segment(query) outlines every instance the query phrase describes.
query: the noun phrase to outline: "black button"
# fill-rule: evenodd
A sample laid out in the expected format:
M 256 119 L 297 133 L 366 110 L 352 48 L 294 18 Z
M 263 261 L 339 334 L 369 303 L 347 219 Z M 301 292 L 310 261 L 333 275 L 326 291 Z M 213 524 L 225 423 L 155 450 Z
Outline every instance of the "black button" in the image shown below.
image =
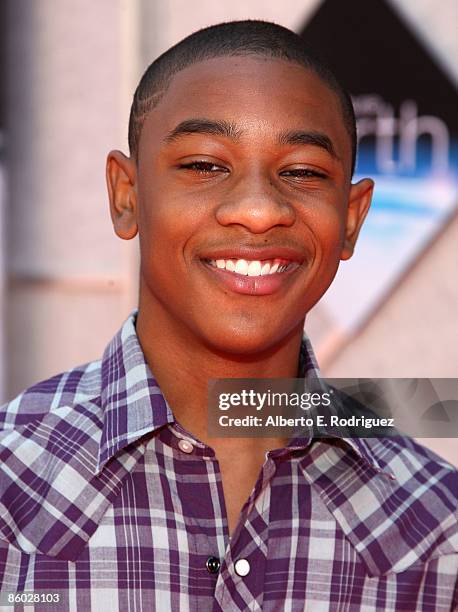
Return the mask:
M 211 574 L 215 574 L 219 571 L 220 567 L 220 560 L 216 557 L 212 556 L 207 559 L 206 564 L 207 571 Z

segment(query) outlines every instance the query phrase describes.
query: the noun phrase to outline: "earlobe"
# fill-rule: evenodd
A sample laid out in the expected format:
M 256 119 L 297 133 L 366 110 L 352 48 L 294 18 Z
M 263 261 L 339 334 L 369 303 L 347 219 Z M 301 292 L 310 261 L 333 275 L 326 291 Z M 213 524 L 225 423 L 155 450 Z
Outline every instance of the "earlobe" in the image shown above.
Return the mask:
M 110 212 L 115 232 L 121 238 L 125 240 L 129 240 L 135 237 L 138 231 L 137 220 L 137 196 L 135 187 L 136 177 L 136 166 L 134 161 L 126 156 L 120 151 L 112 151 L 108 154 L 106 168 L 106 176 L 110 205 Z
M 341 260 L 348 260 L 353 254 L 355 245 L 361 228 L 370 207 L 374 185 L 374 182 L 370 179 L 363 179 L 357 183 L 351 185 L 348 205 L 345 236 L 341 256 Z

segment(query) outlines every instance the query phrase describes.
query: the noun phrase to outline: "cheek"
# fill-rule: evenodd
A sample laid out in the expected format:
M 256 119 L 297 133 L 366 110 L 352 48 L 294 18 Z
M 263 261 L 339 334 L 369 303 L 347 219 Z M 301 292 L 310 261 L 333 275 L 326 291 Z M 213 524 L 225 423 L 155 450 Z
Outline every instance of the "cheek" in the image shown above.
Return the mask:
M 184 237 L 189 223 L 186 217 L 180 209 L 175 205 L 173 201 L 163 200 L 156 194 L 156 198 L 144 199 L 140 199 L 139 227 L 140 245 L 146 250 L 172 250 L 177 248 Z
M 321 214 L 314 216 L 312 230 L 314 243 L 315 257 L 314 265 L 315 271 L 312 275 L 314 285 L 318 294 L 323 293 L 330 285 L 338 269 L 345 236 L 345 217 L 337 205 L 329 205 L 322 209 Z M 312 223 L 311 218 L 308 222 Z
M 162 260 L 168 258 L 166 262 L 170 268 L 180 266 L 183 261 L 189 263 L 193 256 L 193 247 L 196 237 L 213 226 L 214 220 L 213 207 L 215 198 L 210 198 L 209 194 L 195 193 L 176 185 L 171 181 L 166 179 L 167 173 L 154 172 L 149 179 L 139 184 L 139 228 L 140 244 L 142 257 L 150 258 L 153 252 Z
M 153 178 L 145 184 L 139 186 L 139 224 L 143 227 L 145 232 L 164 233 L 171 236 L 177 236 L 192 233 L 208 214 L 209 204 L 204 199 L 196 194 L 191 194 L 188 190 L 178 189 L 164 180 L 163 175 Z
M 151 287 L 160 288 L 163 292 L 172 291 L 175 286 L 182 288 L 188 277 L 188 270 L 192 257 L 192 239 L 204 223 L 191 207 L 186 207 L 175 198 L 161 198 L 159 193 L 153 198 L 140 200 L 139 217 L 139 233 L 142 275 Z
M 315 210 L 310 212 L 307 217 L 306 222 L 312 232 L 314 239 L 316 248 L 320 255 L 320 258 L 328 260 L 334 258 L 339 255 L 344 242 L 345 232 L 346 218 L 341 202 L 334 202 L 323 203 Z

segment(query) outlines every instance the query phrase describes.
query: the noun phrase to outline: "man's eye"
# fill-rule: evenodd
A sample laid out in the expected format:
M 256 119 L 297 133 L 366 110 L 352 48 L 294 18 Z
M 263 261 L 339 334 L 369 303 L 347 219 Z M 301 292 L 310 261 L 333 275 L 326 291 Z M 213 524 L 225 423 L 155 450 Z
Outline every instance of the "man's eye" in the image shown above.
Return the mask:
M 298 169 L 285 170 L 280 173 L 281 176 L 286 176 L 296 178 L 326 178 L 325 174 L 312 169 L 302 168 L 296 168 Z
M 197 172 L 197 173 L 206 175 L 213 174 L 220 172 L 229 172 L 226 168 L 215 164 L 211 162 L 203 161 L 198 161 L 185 164 L 180 164 L 180 169 L 185 169 Z

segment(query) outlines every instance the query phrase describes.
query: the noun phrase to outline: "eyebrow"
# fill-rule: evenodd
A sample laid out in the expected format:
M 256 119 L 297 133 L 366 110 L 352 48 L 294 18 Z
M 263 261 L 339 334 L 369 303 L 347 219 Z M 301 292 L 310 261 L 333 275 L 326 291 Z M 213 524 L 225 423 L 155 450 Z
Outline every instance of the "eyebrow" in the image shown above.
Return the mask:
M 182 136 L 196 133 L 201 134 L 223 136 L 237 141 L 240 137 L 241 133 L 233 123 L 222 120 L 196 119 L 190 119 L 181 122 L 165 136 L 164 142 L 170 143 L 176 140 Z
M 325 134 L 321 132 L 312 131 L 292 130 L 279 135 L 278 139 L 278 143 L 282 145 L 310 145 L 319 147 L 327 151 L 334 159 L 339 159 L 331 139 Z
M 242 131 L 234 124 L 227 121 L 196 118 L 182 121 L 165 136 L 164 142 L 168 144 L 178 140 L 180 137 L 192 134 L 203 134 L 221 136 L 237 141 L 242 135 Z M 292 130 L 278 134 L 277 143 L 281 145 L 294 145 L 315 146 L 324 149 L 335 159 L 339 159 L 331 139 L 325 133 L 314 131 Z

